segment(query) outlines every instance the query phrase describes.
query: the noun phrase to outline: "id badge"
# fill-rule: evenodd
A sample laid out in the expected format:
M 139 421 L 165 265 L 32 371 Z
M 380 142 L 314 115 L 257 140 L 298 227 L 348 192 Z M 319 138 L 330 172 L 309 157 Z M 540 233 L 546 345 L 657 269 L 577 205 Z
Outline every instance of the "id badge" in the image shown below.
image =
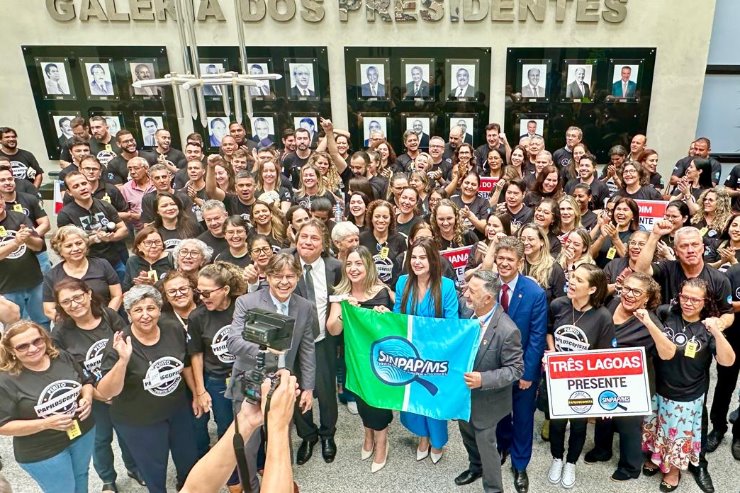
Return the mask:
M 110 204 L 111 203 L 111 199 L 109 195 L 107 194 L 105 194 L 102 198 L 101 200 Z
M 709 228 L 705 227 L 701 229 L 700 230 L 700 234 L 703 238 L 707 233 Z
M 110 144 L 106 144 L 105 146 L 105 150 L 109 152 L 112 152 L 112 146 Z
M 2 226 L 0 226 L 0 237 L 4 237 L 7 236 L 7 232 L 5 228 Z
M 615 258 L 617 251 L 615 247 L 611 247 L 607 252 L 606 257 L 607 259 L 612 260 Z
M 23 207 L 21 204 L 14 204 L 12 209 L 13 211 L 22 213 L 24 212 Z
M 154 270 L 150 270 L 147 272 L 147 276 L 151 281 L 156 283 L 159 279 L 156 271 Z
M 81 430 L 79 425 L 79 421 L 77 419 L 73 420 L 72 425 L 66 430 L 69 440 L 73 440 L 78 437 L 81 436 Z
M 379 251 L 380 258 L 384 260 L 388 258 L 389 253 L 389 249 L 388 247 L 384 247 Z
M 684 353 L 686 357 L 691 358 L 695 358 L 698 347 L 698 345 L 696 341 L 692 338 L 686 345 L 685 347 L 685 351 Z

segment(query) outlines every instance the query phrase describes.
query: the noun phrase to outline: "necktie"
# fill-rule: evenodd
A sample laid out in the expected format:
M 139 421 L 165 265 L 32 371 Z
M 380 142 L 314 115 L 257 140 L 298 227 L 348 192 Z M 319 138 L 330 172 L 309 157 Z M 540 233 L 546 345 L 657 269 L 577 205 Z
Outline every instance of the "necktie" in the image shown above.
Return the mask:
M 508 284 L 503 284 L 501 288 L 502 292 L 501 293 L 501 298 L 500 303 L 505 312 L 508 313 L 509 305 L 509 288 Z
M 462 97 L 463 93 L 463 89 L 462 88 L 458 88 L 457 97 Z
M 627 96 L 627 83 L 622 82 L 624 83 L 622 85 L 623 87 L 622 96 L 625 97 Z
M 315 304 L 316 300 L 315 290 L 313 280 L 311 274 L 312 266 L 307 263 L 304 267 L 305 274 L 304 279 L 307 289 L 307 299 Z
M 302 91 L 302 95 L 304 96 L 308 96 L 308 91 L 305 89 L 300 90 Z
M 415 86 L 414 95 L 417 96 L 419 95 L 419 86 L 417 85 Z
M 538 89 L 535 85 L 534 89 L 534 93 L 535 97 L 538 97 Z
M 214 90 L 216 95 L 222 95 L 221 88 L 218 86 L 214 86 Z
M 267 89 L 263 86 L 261 86 L 260 89 L 261 94 L 264 95 L 268 95 Z
M 371 86 L 371 93 L 374 97 L 375 95 L 376 97 L 377 93 L 375 86 Z

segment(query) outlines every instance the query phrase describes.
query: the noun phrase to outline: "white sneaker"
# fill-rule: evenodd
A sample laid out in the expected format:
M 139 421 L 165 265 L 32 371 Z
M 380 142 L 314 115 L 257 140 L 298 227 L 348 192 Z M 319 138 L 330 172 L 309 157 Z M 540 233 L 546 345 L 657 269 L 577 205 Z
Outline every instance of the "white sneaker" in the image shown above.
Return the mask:
M 561 484 L 564 488 L 568 489 L 572 488 L 575 484 L 576 480 L 576 465 L 571 463 L 565 463 L 562 472 Z
M 548 476 L 548 481 L 552 484 L 560 484 L 563 468 L 563 463 L 562 459 L 553 458 L 549 471 Z
M 347 408 L 349 412 L 353 415 L 357 415 L 358 414 L 358 410 L 357 405 L 355 401 L 351 401 L 347 402 Z

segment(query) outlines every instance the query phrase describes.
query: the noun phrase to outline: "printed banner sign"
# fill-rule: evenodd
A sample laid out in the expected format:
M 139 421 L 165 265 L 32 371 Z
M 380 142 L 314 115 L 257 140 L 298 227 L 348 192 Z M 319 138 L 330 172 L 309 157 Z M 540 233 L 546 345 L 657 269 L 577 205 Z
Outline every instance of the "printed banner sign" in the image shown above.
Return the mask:
M 639 222 L 646 230 L 651 231 L 654 223 L 663 219 L 667 207 L 668 201 L 644 200 L 635 200 L 639 208 Z
M 602 417 L 647 415 L 651 413 L 651 401 L 644 348 L 635 348 L 598 350 L 575 352 L 551 352 L 545 354 L 545 360 L 550 413 L 552 419 L 565 418 Z
M 495 186 L 499 179 L 498 177 L 480 177 L 480 181 L 478 195 L 483 198 L 488 199 L 493 192 Z
M 439 253 L 449 260 L 456 272 L 458 284 L 463 283 L 464 281 L 464 273 L 472 247 L 473 246 L 466 246 L 457 248 L 444 250 Z
M 464 383 L 464 373 L 471 371 L 480 340 L 480 325 L 477 320 L 466 319 L 454 320 L 412 316 L 393 313 L 380 313 L 373 310 L 355 307 L 344 301 L 342 307 L 347 372 L 346 387 L 374 407 L 410 412 L 441 420 L 461 419 L 469 421 L 471 409 L 470 389 Z

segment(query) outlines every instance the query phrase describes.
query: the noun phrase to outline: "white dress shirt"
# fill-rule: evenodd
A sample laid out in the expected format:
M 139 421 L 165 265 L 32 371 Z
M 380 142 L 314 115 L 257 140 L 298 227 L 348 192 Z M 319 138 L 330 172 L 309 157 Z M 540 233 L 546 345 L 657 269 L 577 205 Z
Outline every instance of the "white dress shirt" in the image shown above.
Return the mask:
M 319 322 L 320 331 L 319 335 L 315 338 L 315 343 L 324 339 L 326 335 L 326 317 L 328 305 L 328 289 L 326 279 L 325 263 L 323 259 L 320 255 L 319 258 L 310 264 L 311 268 L 310 274 L 312 278 L 313 282 L 316 299 L 310 301 L 316 305 Z M 305 276 L 305 267 L 306 263 L 301 258 L 301 264 L 302 270 Z

